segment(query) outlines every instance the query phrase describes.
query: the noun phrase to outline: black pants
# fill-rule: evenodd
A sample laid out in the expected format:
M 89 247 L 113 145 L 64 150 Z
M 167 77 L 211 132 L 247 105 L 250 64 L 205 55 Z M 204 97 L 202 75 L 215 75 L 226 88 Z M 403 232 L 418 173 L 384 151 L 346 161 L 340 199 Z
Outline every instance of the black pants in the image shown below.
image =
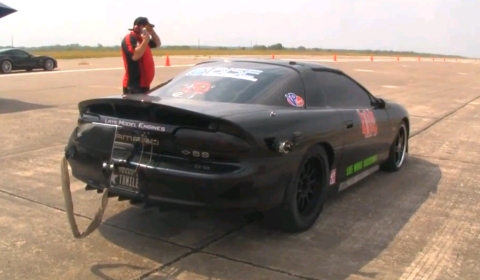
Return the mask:
M 123 94 L 143 94 L 147 93 L 150 89 L 149 87 L 123 87 Z

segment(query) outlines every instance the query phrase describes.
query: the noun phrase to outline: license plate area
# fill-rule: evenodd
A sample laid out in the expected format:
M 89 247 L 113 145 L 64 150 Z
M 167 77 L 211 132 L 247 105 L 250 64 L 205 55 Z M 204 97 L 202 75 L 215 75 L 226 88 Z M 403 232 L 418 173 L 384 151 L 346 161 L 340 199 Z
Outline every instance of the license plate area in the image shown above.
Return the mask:
M 140 176 L 141 168 L 138 166 L 132 166 L 129 162 L 133 157 L 139 153 L 142 153 L 142 146 L 149 146 L 147 140 L 145 132 L 128 128 L 120 127 L 116 127 L 115 135 L 113 141 L 111 156 L 111 160 L 114 164 L 110 177 L 110 187 L 114 190 L 130 193 L 139 194 L 141 190 L 140 180 L 141 180 Z
M 116 167 L 112 172 L 110 178 L 110 188 L 120 190 L 126 192 L 132 192 L 138 194 L 140 190 L 140 180 L 139 174 L 134 168 L 124 167 Z

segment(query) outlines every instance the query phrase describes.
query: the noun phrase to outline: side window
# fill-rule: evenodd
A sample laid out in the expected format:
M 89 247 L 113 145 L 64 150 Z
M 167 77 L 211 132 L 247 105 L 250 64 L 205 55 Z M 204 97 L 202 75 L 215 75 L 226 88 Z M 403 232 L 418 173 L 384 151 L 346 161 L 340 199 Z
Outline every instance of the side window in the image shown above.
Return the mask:
M 10 55 L 16 56 L 19 57 L 28 57 L 28 54 L 26 52 L 19 50 L 12 50 L 11 52 L 10 50 Z
M 259 104 L 295 108 L 304 108 L 305 104 L 305 90 L 304 86 L 303 81 L 300 76 L 297 72 L 291 71 L 291 73 L 280 75 L 275 82 L 269 83 L 265 86 L 259 85 L 262 89 L 261 92 L 255 100 L 254 103 Z
M 313 81 L 312 83 L 307 90 L 307 96 L 306 101 L 308 109 L 309 108 L 321 107 L 325 107 L 326 105 L 325 94 L 321 89 L 319 86 L 319 82 L 316 81 L 316 76 L 317 72 L 313 72 L 312 75 Z
M 280 96 L 277 100 L 278 104 L 272 103 L 272 105 L 287 106 L 299 108 L 305 108 L 305 90 L 303 81 L 298 73 L 295 72 L 290 75 L 289 78 L 284 80 L 284 86 L 279 87 Z
M 366 92 L 348 77 L 335 73 L 323 71 L 316 72 L 317 82 L 320 88 L 325 95 L 326 105 L 335 108 L 365 108 L 371 106 L 371 100 L 367 92 Z
M 19 51 L 19 55 L 22 57 L 29 57 L 30 56 L 29 53 L 23 51 Z

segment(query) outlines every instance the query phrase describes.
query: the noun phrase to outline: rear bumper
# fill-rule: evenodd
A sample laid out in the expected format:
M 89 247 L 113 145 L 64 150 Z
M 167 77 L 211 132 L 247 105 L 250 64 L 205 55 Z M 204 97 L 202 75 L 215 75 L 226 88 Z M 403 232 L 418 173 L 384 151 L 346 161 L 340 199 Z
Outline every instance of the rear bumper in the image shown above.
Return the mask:
M 118 195 L 124 199 L 132 199 L 142 201 L 151 204 L 163 204 L 173 206 L 191 207 L 222 210 L 261 211 L 269 209 L 278 205 L 283 201 L 284 191 L 290 180 L 290 173 L 284 168 L 292 164 L 285 164 L 276 159 L 257 161 L 248 161 L 238 164 L 239 168 L 233 172 L 219 174 L 203 172 L 192 167 L 179 166 L 177 158 L 175 163 L 167 159 L 154 161 L 148 168 L 138 167 L 140 177 L 139 192 L 133 192 L 120 189 L 110 188 L 108 192 Z M 110 155 L 102 152 L 89 150 L 74 142 L 70 142 L 66 147 L 68 161 L 74 177 L 92 187 L 101 190 L 110 185 L 109 173 L 103 171 L 102 165 Z

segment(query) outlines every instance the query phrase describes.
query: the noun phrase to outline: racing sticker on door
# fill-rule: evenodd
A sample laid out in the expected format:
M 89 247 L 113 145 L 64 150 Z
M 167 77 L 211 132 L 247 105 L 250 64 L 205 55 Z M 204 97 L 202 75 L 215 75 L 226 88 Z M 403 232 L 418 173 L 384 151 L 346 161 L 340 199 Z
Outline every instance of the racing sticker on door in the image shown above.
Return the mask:
M 331 170 L 330 177 L 330 185 L 332 185 L 336 183 L 336 169 L 332 169 L 334 170 Z
M 358 109 L 357 112 L 361 121 L 362 127 L 362 132 L 365 138 L 375 137 L 377 134 L 378 130 L 376 120 L 374 115 L 372 111 L 368 109 L 364 109 L 362 110 Z

